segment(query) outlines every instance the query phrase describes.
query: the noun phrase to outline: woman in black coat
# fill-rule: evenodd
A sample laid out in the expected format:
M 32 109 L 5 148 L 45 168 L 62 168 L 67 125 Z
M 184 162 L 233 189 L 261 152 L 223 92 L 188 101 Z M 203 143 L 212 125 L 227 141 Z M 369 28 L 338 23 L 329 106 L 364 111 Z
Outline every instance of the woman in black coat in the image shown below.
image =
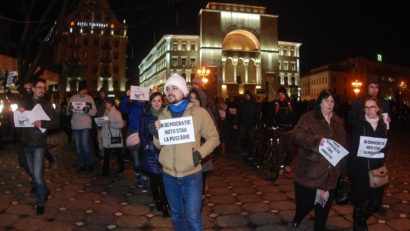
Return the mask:
M 162 94 L 158 92 L 151 93 L 149 104 L 150 103 L 149 109 L 143 116 L 141 122 L 141 142 L 143 146 L 144 151 L 143 156 L 143 163 L 142 168 L 145 173 L 148 174 L 150 182 L 150 187 L 156 206 L 157 210 L 162 211 L 164 217 L 168 217 L 169 215 L 167 198 L 165 193 L 164 186 L 162 178 L 162 167 L 159 161 L 159 150 L 156 149 L 153 143 L 153 135 L 152 131 L 156 130 L 154 125 L 158 118 L 159 114 L 163 108 Z
M 359 150 L 360 143 L 360 139 L 369 139 L 365 137 L 376 138 L 382 138 L 386 139 L 384 143 L 387 144 L 387 129 L 381 115 L 381 108 L 378 100 L 372 97 L 365 100 L 364 103 L 364 112 L 356 126 L 354 127 L 350 147 L 350 153 L 348 161 L 348 173 L 352 183 L 350 194 L 350 198 L 354 206 L 353 217 L 354 222 L 353 225 L 355 230 L 367 230 L 366 220 L 380 207 L 383 196 L 384 190 L 383 186 L 376 188 L 371 188 L 369 184 L 369 178 L 368 171 L 382 167 L 384 163 L 386 151 L 386 145 L 379 151 L 372 152 L 369 154 Z

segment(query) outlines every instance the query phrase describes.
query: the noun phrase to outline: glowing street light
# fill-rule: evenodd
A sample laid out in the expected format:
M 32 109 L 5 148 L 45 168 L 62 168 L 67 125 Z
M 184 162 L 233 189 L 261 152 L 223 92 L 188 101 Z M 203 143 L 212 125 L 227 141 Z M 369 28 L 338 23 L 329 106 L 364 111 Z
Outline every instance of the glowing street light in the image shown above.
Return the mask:
M 202 78 L 202 82 L 205 84 L 208 83 L 208 78 L 207 78 L 210 73 L 210 69 L 209 69 L 204 66 L 203 67 L 197 70 L 198 75 Z
M 360 88 L 362 85 L 362 83 L 360 81 L 356 80 L 353 82 L 352 81 L 352 85 L 354 89 L 353 88 L 353 92 L 354 92 L 356 96 L 360 93 Z

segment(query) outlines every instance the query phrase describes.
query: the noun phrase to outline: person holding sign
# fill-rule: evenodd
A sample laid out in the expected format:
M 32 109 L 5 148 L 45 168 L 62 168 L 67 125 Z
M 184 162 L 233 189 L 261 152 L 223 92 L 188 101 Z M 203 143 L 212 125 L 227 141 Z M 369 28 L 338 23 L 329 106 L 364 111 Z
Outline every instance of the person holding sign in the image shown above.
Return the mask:
M 369 178 L 368 171 L 384 166 L 387 140 L 387 128 L 383 120 L 381 113 L 381 107 L 377 98 L 369 97 L 364 102 L 363 106 L 364 110 L 359 121 L 352 132 L 350 149 L 351 153 L 348 160 L 348 169 L 349 177 L 352 183 L 350 194 L 350 198 L 354 206 L 353 219 L 354 230 L 367 230 L 366 221 L 372 214 L 378 210 L 381 204 L 384 192 L 384 187 L 375 188 L 371 188 L 369 184 Z
M 203 185 L 201 159 L 210 154 L 219 144 L 219 136 L 213 120 L 206 110 L 189 102 L 186 98 L 188 91 L 187 86 L 184 78 L 177 74 L 172 74 L 164 84 L 166 96 L 169 103 L 167 107 L 160 113 L 155 125 L 158 130 L 158 136 L 154 133 L 154 143 L 157 148 L 161 148 L 159 160 L 163 168 L 163 179 L 166 193 L 172 216 L 172 221 L 174 229 L 180 231 L 200 231 L 203 229 L 201 216 L 202 194 Z M 205 138 L 205 142 L 201 143 L 201 137 Z
M 46 81 L 42 79 L 39 79 L 33 83 L 32 92 L 32 97 L 28 99 L 20 106 L 19 111 L 23 112 L 26 110 L 32 110 L 36 105 L 40 105 L 42 109 L 46 114 L 50 120 L 35 120 L 33 123 L 34 127 L 25 127 L 21 128 L 21 139 L 26 162 L 35 187 L 36 201 L 36 214 L 39 215 L 43 214 L 45 210 L 45 202 L 48 200 L 49 190 L 44 179 L 44 157 L 47 147 L 47 131 L 45 132 L 41 131 L 40 128 L 47 129 L 54 129 L 59 127 L 59 118 L 48 99 L 44 99 L 44 95 L 46 91 Z
M 79 161 L 79 168 L 76 170 L 79 172 L 83 172 L 87 170 L 91 172 L 94 168 L 94 162 L 91 156 L 90 142 L 89 141 L 90 137 L 90 133 L 92 126 L 92 117 L 96 115 L 96 106 L 94 100 L 88 93 L 87 87 L 85 81 L 80 81 L 78 87 L 78 94 L 73 95 L 69 100 L 68 104 L 69 106 L 67 109 L 67 114 L 72 114 L 71 123 L 71 128 L 73 131 L 73 135 L 75 143 L 77 156 Z
M 159 150 L 154 146 L 153 139 L 153 135 L 156 131 L 155 125 L 155 121 L 157 121 L 159 113 L 163 110 L 162 104 L 163 106 L 162 94 L 158 92 L 153 92 L 150 97 L 150 107 L 148 111 L 143 115 L 141 125 L 141 142 L 144 151 L 142 168 L 144 172 L 149 176 L 149 183 L 151 191 L 157 210 L 162 212 L 163 217 L 169 217 L 168 204 L 166 197 L 162 176 L 162 167 L 159 161 Z
M 304 218 L 313 207 L 315 209 L 314 228 L 315 231 L 325 230 L 326 223 L 331 205 L 334 198 L 334 194 L 338 179 L 341 174 L 344 167 L 342 161 L 333 164 L 326 159 L 319 151 L 320 147 L 325 144 L 325 139 L 330 139 L 335 141 L 342 146 L 347 147 L 346 134 L 343 120 L 333 112 L 335 102 L 333 95 L 330 91 L 324 90 L 319 95 L 316 101 L 316 107 L 311 111 L 304 114 L 299 120 L 293 130 L 294 142 L 299 146 L 299 155 L 296 172 L 295 185 L 296 212 L 292 222 L 294 228 L 298 227 Z

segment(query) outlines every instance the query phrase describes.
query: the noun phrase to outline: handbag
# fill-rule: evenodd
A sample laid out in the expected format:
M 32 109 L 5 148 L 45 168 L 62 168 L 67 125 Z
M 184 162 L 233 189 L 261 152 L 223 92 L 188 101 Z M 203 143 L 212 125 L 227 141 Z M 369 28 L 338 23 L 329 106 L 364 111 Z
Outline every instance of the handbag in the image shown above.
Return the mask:
M 349 195 L 348 197 L 351 188 L 351 184 L 350 179 L 346 176 L 341 175 L 338 180 L 337 185 L 335 192 L 335 200 L 337 204 L 348 204 L 349 202 Z
M 116 137 L 113 137 L 111 131 L 109 127 L 108 127 L 110 135 L 110 143 L 113 144 L 121 144 L 122 142 L 121 136 L 120 135 Z
M 139 149 L 140 139 L 139 134 L 138 132 L 134 132 L 129 135 L 128 136 L 126 140 L 126 147 L 130 149 L 135 148 Z
M 387 168 L 384 166 L 381 167 L 373 170 L 368 169 L 370 170 L 368 171 L 369 177 L 369 183 L 371 188 L 377 188 L 382 186 L 388 183 L 389 180 Z

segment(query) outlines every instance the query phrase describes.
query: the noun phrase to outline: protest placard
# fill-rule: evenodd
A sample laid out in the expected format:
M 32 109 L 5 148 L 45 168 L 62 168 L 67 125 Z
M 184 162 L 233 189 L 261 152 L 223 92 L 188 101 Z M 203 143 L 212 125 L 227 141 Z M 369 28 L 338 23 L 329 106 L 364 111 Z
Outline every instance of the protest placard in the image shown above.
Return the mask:
M 360 136 L 359 146 L 357 155 L 358 157 L 373 158 L 384 158 L 384 153 L 380 151 L 386 146 L 387 142 L 387 138 L 380 138 L 364 136 Z
M 167 145 L 187 143 L 191 142 L 195 142 L 195 136 L 193 124 L 192 116 L 184 117 L 172 119 L 160 120 L 161 127 L 158 131 L 159 139 L 161 145 Z
M 324 139 L 324 143 L 323 144 L 319 146 L 319 153 L 324 157 L 334 166 L 336 166 L 339 161 L 345 156 L 349 153 L 342 145 L 335 141 L 331 139 Z
M 102 117 L 98 117 L 94 118 L 95 124 L 96 122 L 97 127 L 101 127 L 105 125 L 106 123 L 107 120 L 108 122 L 108 116 L 104 116 Z
M 44 111 L 40 104 L 36 104 L 33 108 L 33 109 L 29 111 L 27 110 L 23 112 L 16 110 L 13 115 L 14 117 L 14 123 L 15 127 L 34 127 L 33 123 L 36 121 L 41 120 L 39 121 L 44 120 L 49 121 L 50 119 L 49 117 Z M 43 133 L 47 130 L 44 128 L 39 128 Z
M 145 87 L 137 86 L 131 86 L 130 91 L 130 99 L 132 100 L 149 101 L 149 89 Z
M 16 71 L 10 71 L 8 74 L 5 87 L 10 87 L 14 85 L 14 82 L 18 76 L 18 72 Z
M 86 102 L 71 102 L 72 107 L 73 107 L 72 111 L 75 112 L 83 112 L 84 107 L 86 106 Z

